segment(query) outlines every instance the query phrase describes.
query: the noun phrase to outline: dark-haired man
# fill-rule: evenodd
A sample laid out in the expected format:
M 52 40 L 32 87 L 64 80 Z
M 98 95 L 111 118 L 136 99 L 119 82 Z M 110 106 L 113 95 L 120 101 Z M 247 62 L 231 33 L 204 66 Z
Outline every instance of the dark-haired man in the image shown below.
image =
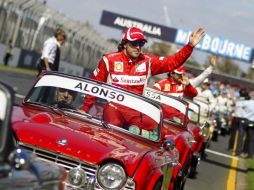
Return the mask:
M 194 47 L 197 45 L 204 35 L 204 30 L 201 28 L 199 28 L 194 32 L 190 35 L 188 44 L 175 54 L 171 56 L 161 57 L 142 53 L 142 48 L 147 41 L 143 33 L 143 31 L 136 27 L 132 27 L 125 30 L 121 40 L 121 44 L 118 49 L 120 51 L 114 53 L 106 54 L 103 57 L 100 61 L 98 66 L 93 73 L 91 78 L 95 80 L 101 81 L 110 84 L 126 89 L 138 94 L 142 94 L 150 76 L 168 72 L 171 72 L 181 66 L 188 59 L 192 52 Z M 90 101 L 86 99 L 84 107 L 82 109 L 87 112 L 95 101 L 91 99 Z
M 142 53 L 142 48 L 147 41 L 141 29 L 134 27 L 126 29 L 122 37 L 120 45 L 118 47 L 118 52 L 107 54 L 106 53 L 99 62 L 98 66 L 93 73 L 91 78 L 103 82 L 117 86 L 128 90 L 138 94 L 143 94 L 143 92 L 150 76 L 168 72 L 171 72 L 183 64 L 190 56 L 194 48 L 202 38 L 204 35 L 204 31 L 201 27 L 190 35 L 188 44 L 175 54 L 171 56 L 161 57 Z M 104 112 L 106 113 L 110 113 L 110 120 L 118 124 L 130 121 L 135 114 L 133 110 L 128 110 L 124 107 L 110 103 L 105 107 Z M 84 105 L 81 109 L 88 112 L 95 101 L 94 97 L 90 96 L 85 96 Z

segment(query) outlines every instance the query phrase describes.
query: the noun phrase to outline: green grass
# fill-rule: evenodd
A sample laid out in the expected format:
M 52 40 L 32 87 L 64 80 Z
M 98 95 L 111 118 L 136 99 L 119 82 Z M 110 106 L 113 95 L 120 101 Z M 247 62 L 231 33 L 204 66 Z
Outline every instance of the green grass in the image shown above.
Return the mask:
M 254 190 L 254 159 L 247 159 L 245 163 L 246 164 L 247 172 L 247 189 L 250 190 Z
M 27 74 L 33 75 L 37 75 L 38 71 L 34 69 L 30 69 L 24 68 L 15 67 L 0 65 L 0 70 L 10 71 L 22 73 Z

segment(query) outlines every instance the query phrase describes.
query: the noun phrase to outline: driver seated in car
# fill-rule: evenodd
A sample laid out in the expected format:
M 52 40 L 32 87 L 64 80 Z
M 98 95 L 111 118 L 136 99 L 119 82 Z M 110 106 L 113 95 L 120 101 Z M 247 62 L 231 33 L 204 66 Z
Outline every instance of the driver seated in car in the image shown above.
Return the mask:
M 54 103 L 58 108 L 64 108 L 75 109 L 72 104 L 76 97 L 77 96 L 77 92 L 75 91 L 70 90 L 62 88 L 58 88 L 56 91 L 56 99 Z

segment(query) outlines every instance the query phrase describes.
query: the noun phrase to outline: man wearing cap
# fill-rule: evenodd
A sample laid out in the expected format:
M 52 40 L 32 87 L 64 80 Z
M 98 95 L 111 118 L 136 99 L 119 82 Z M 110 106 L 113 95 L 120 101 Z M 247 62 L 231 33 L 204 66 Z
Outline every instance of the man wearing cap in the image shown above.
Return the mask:
M 194 32 L 190 35 L 188 44 L 175 54 L 171 56 L 164 57 L 160 57 L 148 54 L 144 54 L 140 51 L 147 41 L 144 36 L 143 32 L 138 28 L 132 27 L 124 31 L 119 50 L 121 50 L 115 53 L 105 54 L 99 62 L 98 66 L 93 73 L 91 77 L 92 79 L 104 82 L 118 86 L 139 94 L 143 94 L 144 87 L 147 85 L 148 79 L 151 75 L 155 75 L 168 72 L 171 72 L 183 64 L 188 58 L 192 54 L 193 48 L 197 45 L 204 35 L 204 30 L 201 28 L 199 28 Z M 86 104 L 83 108 L 87 112 L 93 103 L 90 105 Z
M 168 74 L 169 76 L 168 78 L 159 80 L 158 82 L 154 84 L 153 88 L 157 90 L 161 91 L 165 93 L 179 97 L 183 97 L 184 96 L 192 99 L 192 98 L 196 96 L 198 92 L 197 91 L 192 85 L 189 80 L 185 73 L 186 69 L 182 66 L 173 71 L 173 72 Z
M 173 71 L 184 63 L 192 53 L 194 47 L 197 45 L 204 35 L 204 30 L 201 28 L 199 28 L 189 36 L 189 43 L 182 48 L 182 49 L 172 56 L 162 57 L 142 53 L 142 48 L 147 41 L 144 36 L 143 31 L 135 27 L 130 28 L 126 29 L 122 37 L 122 39 L 117 52 L 108 54 L 104 54 L 102 59 L 99 62 L 98 66 L 93 73 L 91 77 L 92 79 L 108 83 L 131 91 L 138 94 L 142 94 L 150 76 Z M 85 100 L 84 105 L 81 109 L 87 113 L 96 100 L 92 97 L 86 97 Z

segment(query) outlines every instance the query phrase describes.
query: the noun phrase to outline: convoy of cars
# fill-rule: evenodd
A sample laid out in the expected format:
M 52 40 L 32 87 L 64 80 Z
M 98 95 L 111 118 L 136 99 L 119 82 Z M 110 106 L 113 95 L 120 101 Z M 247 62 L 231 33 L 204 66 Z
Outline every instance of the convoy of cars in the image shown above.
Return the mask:
M 68 172 L 66 183 L 67 187 L 79 189 L 138 189 L 142 190 L 147 189 L 168 189 L 172 173 L 174 167 L 178 167 L 179 153 L 174 144 L 172 136 L 166 136 L 163 132 L 163 123 L 160 105 L 147 98 L 110 85 L 90 80 L 58 73 L 50 73 L 44 75 L 39 78 L 20 106 L 14 106 L 12 118 L 13 128 L 17 143 L 23 148 L 34 153 L 40 158 L 64 167 Z M 111 113 L 106 113 L 101 107 L 111 106 L 115 109 L 124 108 L 124 115 L 131 111 L 132 117 L 120 127 L 115 125 L 110 119 L 105 117 L 106 114 L 117 117 Z M 70 105 L 58 105 L 56 94 L 59 90 L 68 92 L 75 96 Z M 89 97 L 94 100 L 93 105 L 88 113 L 79 110 L 87 102 L 83 102 Z
M 15 141 L 19 147 L 47 163 L 53 164 L 57 167 L 63 167 L 67 173 L 64 184 L 66 189 L 98 189 L 114 190 L 118 189 L 127 190 L 133 189 L 137 190 L 184 189 L 184 185 L 188 175 L 195 175 L 200 156 L 205 147 L 206 137 L 205 129 L 207 125 L 200 124 L 200 106 L 193 101 L 168 95 L 149 88 L 145 90 L 144 96 L 138 95 L 123 89 L 114 86 L 84 78 L 53 72 L 48 72 L 38 78 L 34 85 L 22 102 L 17 106 L 13 106 L 12 120 L 12 126 Z M 59 102 L 59 92 L 66 93 L 66 97 L 72 97 L 70 101 Z M 84 112 L 82 108 L 88 104 L 92 107 L 89 112 Z M 121 110 L 120 114 L 114 110 Z

